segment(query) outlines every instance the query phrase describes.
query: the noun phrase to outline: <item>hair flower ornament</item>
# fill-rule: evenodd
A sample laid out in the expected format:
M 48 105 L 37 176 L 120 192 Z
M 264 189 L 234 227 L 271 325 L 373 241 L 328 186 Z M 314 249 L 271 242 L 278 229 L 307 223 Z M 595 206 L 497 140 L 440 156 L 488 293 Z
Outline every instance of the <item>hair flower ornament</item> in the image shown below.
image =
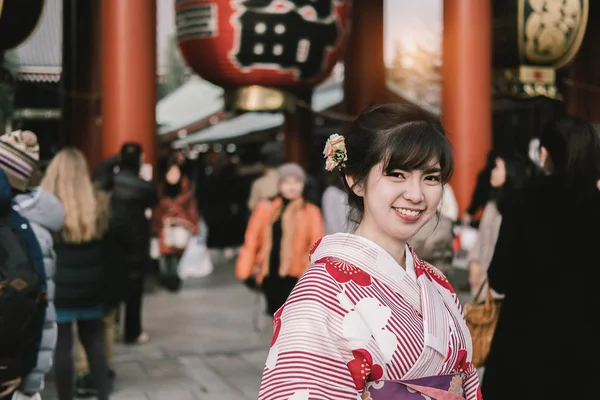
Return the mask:
M 344 167 L 347 160 L 347 153 L 345 143 L 345 139 L 342 135 L 336 134 L 332 134 L 327 140 L 323 153 L 325 160 L 326 158 L 325 167 L 326 171 L 333 171 L 334 167 L 340 169 Z

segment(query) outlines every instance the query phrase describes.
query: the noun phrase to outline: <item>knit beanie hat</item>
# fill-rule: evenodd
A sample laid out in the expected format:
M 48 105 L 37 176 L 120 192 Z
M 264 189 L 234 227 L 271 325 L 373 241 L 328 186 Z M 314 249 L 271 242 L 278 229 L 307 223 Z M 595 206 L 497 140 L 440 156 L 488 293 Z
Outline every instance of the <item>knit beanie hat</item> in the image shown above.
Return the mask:
M 289 176 L 294 176 L 298 178 L 303 181 L 306 181 L 306 174 L 303 168 L 299 165 L 295 163 L 287 163 L 280 166 L 277 170 L 281 181 L 282 180 Z
M 38 167 L 39 155 L 39 146 L 37 137 L 33 132 L 17 130 L 10 133 L 0 136 L 0 167 L 6 174 L 11 187 L 19 191 L 26 191 L 31 185 L 31 180 Z

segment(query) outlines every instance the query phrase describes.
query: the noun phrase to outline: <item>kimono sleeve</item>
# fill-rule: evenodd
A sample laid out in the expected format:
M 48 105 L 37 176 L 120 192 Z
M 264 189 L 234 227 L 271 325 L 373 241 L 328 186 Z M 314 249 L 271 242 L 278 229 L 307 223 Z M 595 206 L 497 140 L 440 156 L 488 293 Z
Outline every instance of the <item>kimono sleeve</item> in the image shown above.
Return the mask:
M 346 340 L 341 335 L 344 312 L 336 296 L 341 293 L 339 287 L 323 269 L 313 264 L 304 274 L 292 292 L 284 306 L 278 310 L 274 317 L 274 332 L 270 350 L 263 373 L 258 400 L 358 400 L 361 395 L 347 365 L 352 356 L 348 349 Z
M 475 367 L 472 363 L 465 372 L 465 379 L 464 383 L 465 397 L 466 400 L 482 400 L 482 395 L 479 376 Z

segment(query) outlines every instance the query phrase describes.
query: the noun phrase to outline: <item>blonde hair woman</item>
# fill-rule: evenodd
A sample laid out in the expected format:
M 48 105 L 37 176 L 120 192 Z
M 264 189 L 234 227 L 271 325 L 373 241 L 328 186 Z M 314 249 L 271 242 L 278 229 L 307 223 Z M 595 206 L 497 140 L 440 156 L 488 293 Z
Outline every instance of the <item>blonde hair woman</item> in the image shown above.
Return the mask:
M 108 205 L 105 197 L 96 191 L 91 181 L 87 163 L 84 156 L 78 149 L 67 148 L 60 151 L 51 162 L 41 183 L 41 187 L 56 196 L 63 204 L 65 211 L 64 226 L 55 239 L 54 245 L 57 256 L 55 305 L 57 310 L 58 340 L 55 357 L 58 396 L 60 400 L 73 400 L 74 385 L 73 348 L 73 323 L 77 324 L 79 338 L 87 353 L 92 376 L 96 386 L 98 400 L 105 400 L 109 398 L 109 376 L 103 347 L 102 306 L 104 285 L 103 276 L 106 263 L 115 261 L 106 259 L 107 254 L 115 253 L 106 247 L 111 245 L 108 236 Z

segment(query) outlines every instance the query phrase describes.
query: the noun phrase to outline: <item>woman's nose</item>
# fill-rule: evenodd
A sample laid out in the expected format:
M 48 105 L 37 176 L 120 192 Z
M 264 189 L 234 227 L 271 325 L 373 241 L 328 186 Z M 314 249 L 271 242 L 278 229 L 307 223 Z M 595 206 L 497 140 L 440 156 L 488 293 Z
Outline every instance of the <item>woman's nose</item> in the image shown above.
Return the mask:
M 405 190 L 403 194 L 404 198 L 414 203 L 420 203 L 423 199 L 423 193 L 420 182 L 412 179 L 406 182 Z

